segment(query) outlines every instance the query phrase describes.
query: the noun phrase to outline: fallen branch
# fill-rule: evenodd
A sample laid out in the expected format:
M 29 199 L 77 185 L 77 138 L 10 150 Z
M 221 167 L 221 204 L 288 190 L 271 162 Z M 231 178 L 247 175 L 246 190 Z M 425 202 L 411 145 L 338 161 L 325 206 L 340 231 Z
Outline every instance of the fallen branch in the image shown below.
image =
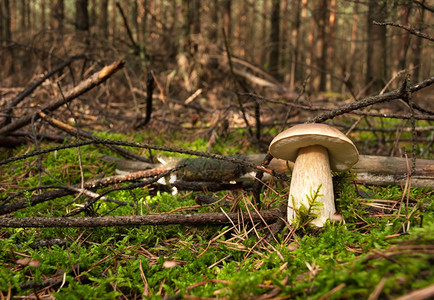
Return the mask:
M 123 175 L 117 175 L 104 178 L 100 180 L 94 180 L 84 183 L 83 188 L 80 184 L 70 187 L 66 186 L 64 187 L 60 187 L 61 189 L 52 191 L 42 194 L 33 195 L 29 199 L 23 200 L 7 205 L 6 205 L 14 196 L 6 198 L 0 205 L 0 215 L 4 215 L 27 207 L 32 206 L 61 197 L 74 194 L 82 188 L 86 189 L 94 189 L 123 182 L 134 181 L 144 178 L 153 177 L 146 181 L 140 182 L 139 186 L 145 186 L 151 184 L 177 170 L 181 166 L 173 169 L 145 170 Z M 99 197 L 104 196 L 103 192 Z
M 364 111 L 356 109 L 351 111 L 340 113 L 337 116 L 344 113 L 348 113 L 357 115 L 377 117 L 387 118 L 408 119 L 413 118 L 419 120 L 434 120 L 434 116 L 430 112 L 423 108 L 415 104 L 415 109 L 419 110 L 424 112 L 424 114 L 413 114 L 415 115 L 406 114 L 388 113 Z M 258 101 L 288 106 L 307 111 L 322 111 L 325 113 L 333 111 L 333 109 L 325 107 L 319 106 L 310 106 L 299 104 L 292 102 L 283 102 L 279 100 L 264 97 L 260 95 L 253 93 L 238 93 L 242 96 L 246 96 L 250 98 L 260 100 Z M 354 103 L 360 103 L 358 101 L 350 104 L 354 105 Z M 385 102 L 382 99 L 381 102 Z
M 78 55 L 72 56 L 57 66 L 42 77 L 34 82 L 25 89 L 16 97 L 9 103 L 4 107 L 3 112 L 7 117 L 2 121 L 0 121 L 0 127 L 4 126 L 10 123 L 10 115 L 12 112 L 12 108 L 19 104 L 23 99 L 28 96 L 39 86 L 46 80 L 69 65 L 75 60 L 80 59 L 87 59 L 87 55 L 82 54 Z
M 335 117 L 349 112 L 376 104 L 391 101 L 397 99 L 403 99 L 407 97 L 407 88 L 401 88 L 396 90 L 386 93 L 379 95 L 364 98 L 355 102 L 342 106 L 331 111 L 325 112 L 308 121 L 308 123 L 321 123 L 329 119 L 333 119 Z M 428 86 L 434 83 L 434 76 L 433 76 L 423 81 L 408 87 L 408 91 L 412 93 Z
M 106 67 L 99 71 L 95 73 L 90 77 L 82 81 L 75 87 L 68 91 L 62 96 L 62 95 L 53 99 L 41 107 L 40 110 L 46 112 L 55 110 L 59 107 L 68 102 L 76 98 L 90 90 L 96 86 L 104 82 L 109 78 L 117 71 L 124 66 L 124 61 L 118 61 Z M 33 117 L 33 121 L 39 119 L 40 115 L 34 116 L 34 112 L 26 114 L 17 120 L 1 128 L 0 129 L 0 134 L 5 134 L 12 131 L 16 130 L 22 127 L 31 123 Z
M 417 30 L 401 24 L 390 22 L 381 22 L 373 21 L 374 26 L 375 25 L 382 26 L 388 26 L 386 25 L 397 27 L 405 30 L 412 34 L 417 36 L 434 42 L 434 38 L 430 36 L 429 35 Z
M 282 216 L 282 212 L 278 209 L 263 210 L 259 214 L 253 211 L 237 213 L 232 212 L 224 213 L 206 213 L 184 214 L 153 214 L 138 216 L 121 216 L 99 217 L 64 217 L 44 218 L 40 217 L 22 218 L 0 218 L 0 227 L 18 228 L 33 227 L 97 227 L 120 226 L 166 225 L 174 224 L 185 225 L 228 225 L 239 222 L 237 220 L 244 220 L 245 222 L 264 223 L 271 223 L 275 222 Z
M 41 111 L 37 111 L 38 115 L 46 121 L 51 125 L 61 130 L 66 132 L 72 136 L 77 136 L 86 138 L 92 140 L 96 138 L 93 134 L 70 125 L 53 118 L 47 115 Z M 139 155 L 124 148 L 114 145 L 107 145 L 107 149 L 108 148 L 126 158 L 131 159 L 142 162 L 150 162 L 150 159 Z M 1 143 L 1 138 L 0 141 Z
M 187 166 L 179 171 L 175 174 L 185 182 L 191 182 L 200 181 L 217 183 L 221 182 L 253 180 L 256 169 L 250 168 L 247 166 L 256 165 L 261 165 L 265 157 L 265 154 L 252 154 L 254 155 L 238 156 L 236 160 L 244 160 L 247 167 L 240 169 L 239 165 L 210 159 L 196 158 L 181 159 L 173 161 L 172 164 L 183 163 Z M 405 158 L 380 156 L 360 155 L 358 163 L 352 167 L 352 171 L 356 176 L 356 182 L 365 184 L 385 186 L 390 185 L 402 185 L 406 182 L 408 175 L 407 161 Z M 417 187 L 434 187 L 434 160 L 420 159 L 416 160 L 415 172 L 411 175 L 412 186 Z M 280 174 L 288 173 L 288 167 L 293 168 L 293 163 L 274 158 L 266 168 Z M 116 162 L 118 169 L 131 171 L 141 167 L 136 161 L 125 160 Z M 105 159 L 111 160 L 111 157 L 106 156 Z

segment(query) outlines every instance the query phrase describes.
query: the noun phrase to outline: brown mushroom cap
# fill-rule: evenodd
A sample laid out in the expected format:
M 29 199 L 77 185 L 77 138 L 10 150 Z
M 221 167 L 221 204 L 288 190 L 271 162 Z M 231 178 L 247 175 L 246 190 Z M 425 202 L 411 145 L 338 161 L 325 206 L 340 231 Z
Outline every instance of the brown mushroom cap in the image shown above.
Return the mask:
M 295 162 L 299 149 L 309 146 L 316 145 L 320 145 L 328 149 L 330 164 L 330 169 L 334 171 L 345 171 L 352 167 L 359 160 L 359 154 L 357 149 L 350 139 L 339 130 L 326 124 L 299 124 L 288 129 L 282 132 L 275 137 L 270 144 L 269 151 L 274 157 Z

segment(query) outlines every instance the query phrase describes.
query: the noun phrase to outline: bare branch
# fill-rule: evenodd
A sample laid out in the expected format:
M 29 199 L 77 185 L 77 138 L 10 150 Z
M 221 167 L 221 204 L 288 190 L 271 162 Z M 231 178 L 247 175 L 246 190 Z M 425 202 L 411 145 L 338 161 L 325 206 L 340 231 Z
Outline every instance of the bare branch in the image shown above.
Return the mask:
M 365 98 L 340 107 L 328 112 L 323 113 L 308 121 L 308 123 L 320 123 L 333 118 L 340 115 L 351 112 L 355 110 L 370 106 L 374 104 L 381 103 L 397 99 L 405 99 L 407 91 L 404 87 L 384 94 L 368 97 Z M 434 83 L 434 76 L 433 76 L 423 81 L 408 87 L 408 91 L 412 93 L 423 88 L 428 86 Z
M 91 89 L 107 80 L 113 74 L 124 66 L 124 61 L 117 61 L 112 64 L 103 68 L 98 72 L 95 73 L 90 77 L 80 82 L 77 86 L 70 90 L 65 93 L 64 98 L 60 96 L 43 105 L 40 109 L 45 112 L 49 111 L 53 111 L 62 105 L 78 97 Z M 30 113 L 23 116 L 17 120 L 6 126 L 0 129 L 0 134 L 4 134 L 13 131 L 31 123 L 34 113 Z M 35 120 L 40 118 L 40 115 L 35 116 Z
M 415 35 L 419 37 L 427 39 L 431 41 L 434 41 L 434 38 L 429 35 L 412 28 L 406 26 L 401 24 L 390 22 L 381 22 L 373 21 L 373 24 L 381 26 L 386 26 L 388 25 L 396 27 L 401 28 L 407 31 L 411 34 Z

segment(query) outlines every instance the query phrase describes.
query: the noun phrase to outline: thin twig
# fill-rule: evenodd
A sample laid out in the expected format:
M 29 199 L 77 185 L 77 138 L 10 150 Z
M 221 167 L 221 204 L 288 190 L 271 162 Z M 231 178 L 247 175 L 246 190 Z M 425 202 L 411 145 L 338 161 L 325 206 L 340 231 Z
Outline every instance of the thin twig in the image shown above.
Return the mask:
M 405 98 L 407 93 L 408 92 L 412 93 L 418 90 L 428 86 L 434 83 L 434 76 L 433 76 L 423 81 L 411 86 L 406 89 L 406 83 L 399 89 L 380 95 L 368 97 L 360 100 L 340 107 L 328 112 L 323 113 L 308 121 L 308 123 L 320 123 L 346 113 L 375 104 L 390 101 L 392 100 Z
M 228 61 L 231 73 L 233 80 L 233 85 L 234 87 L 237 100 L 238 100 L 239 108 L 241 111 L 243 118 L 244 121 L 248 129 L 249 134 L 253 137 L 253 132 L 247 119 L 245 111 L 241 100 L 238 93 L 236 92 L 237 90 L 237 84 L 236 86 L 237 80 L 234 71 L 231 58 L 231 54 L 228 40 L 224 28 L 222 30 L 225 44 Z
M 425 39 L 427 39 L 431 41 L 434 41 L 434 38 L 429 35 L 424 33 L 417 30 L 401 24 L 390 22 L 381 22 L 373 21 L 373 24 L 376 25 L 383 26 L 387 26 L 387 25 L 396 27 L 401 28 L 409 32 L 409 33 Z

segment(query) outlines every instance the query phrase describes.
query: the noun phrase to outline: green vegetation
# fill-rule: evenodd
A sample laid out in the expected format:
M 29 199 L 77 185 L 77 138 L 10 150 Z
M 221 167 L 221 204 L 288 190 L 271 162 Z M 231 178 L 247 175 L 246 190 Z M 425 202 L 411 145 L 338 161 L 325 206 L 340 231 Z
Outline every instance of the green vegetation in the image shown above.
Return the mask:
M 366 299 L 377 289 L 381 297 L 396 297 L 434 283 L 434 271 L 431 266 L 434 252 L 434 193 L 427 189 L 411 189 L 404 193 L 400 187 L 364 187 L 342 179 L 337 190 L 337 206 L 343 221 L 327 224 L 321 231 L 302 227 L 294 233 L 287 228 L 272 236 L 267 228 L 250 226 L 243 223 L 223 227 L 209 226 L 188 227 L 179 225 L 134 227 L 80 228 L 4 229 L 0 230 L 0 289 L 2 295 L 29 296 L 52 294 L 58 299 L 106 299 L 123 297 L 159 299 L 171 295 L 188 295 L 237 299 L 244 299 L 255 296 L 282 297 L 298 299 Z M 2 185 L 0 201 L 13 192 L 40 185 L 60 184 L 56 180 L 75 185 L 81 181 L 77 149 L 68 149 L 41 156 L 45 171 L 39 176 L 36 157 L 2 166 L 0 178 Z M 177 195 L 140 188 L 130 191 L 114 191 L 109 194 L 110 198 L 135 204 L 117 207 L 116 203 L 100 201 L 78 216 L 127 215 L 166 212 L 219 212 L 228 208 L 217 204 L 197 206 L 194 192 L 181 192 Z M 61 216 L 75 209 L 86 200 L 85 196 L 77 197 L 67 196 L 18 211 L 14 217 Z M 100 159 L 100 153 L 111 153 L 94 146 L 81 147 L 84 180 L 96 178 L 103 172 L 107 175 L 113 174 L 114 166 Z M 287 185 L 272 180 L 262 197 L 265 205 L 279 206 L 287 202 Z M 237 203 L 239 209 L 251 209 L 251 193 L 239 191 L 226 191 L 207 195 Z M 206 139 L 197 139 L 174 145 L 195 150 L 206 151 Z M 0 159 L 23 154 L 32 150 L 24 146 L 9 153 L 0 154 Z M 33 243 L 61 239 L 66 242 L 35 247 Z M 229 143 L 238 138 L 236 131 L 226 138 Z M 230 147 L 219 146 L 222 154 L 229 154 Z M 35 191 L 30 191 L 19 197 L 28 199 Z M 313 207 L 319 191 L 310 196 Z M 216 145 L 224 145 L 227 141 L 219 140 Z M 146 142 L 147 137 L 143 135 L 137 138 Z M 130 139 L 123 135 L 116 139 Z

